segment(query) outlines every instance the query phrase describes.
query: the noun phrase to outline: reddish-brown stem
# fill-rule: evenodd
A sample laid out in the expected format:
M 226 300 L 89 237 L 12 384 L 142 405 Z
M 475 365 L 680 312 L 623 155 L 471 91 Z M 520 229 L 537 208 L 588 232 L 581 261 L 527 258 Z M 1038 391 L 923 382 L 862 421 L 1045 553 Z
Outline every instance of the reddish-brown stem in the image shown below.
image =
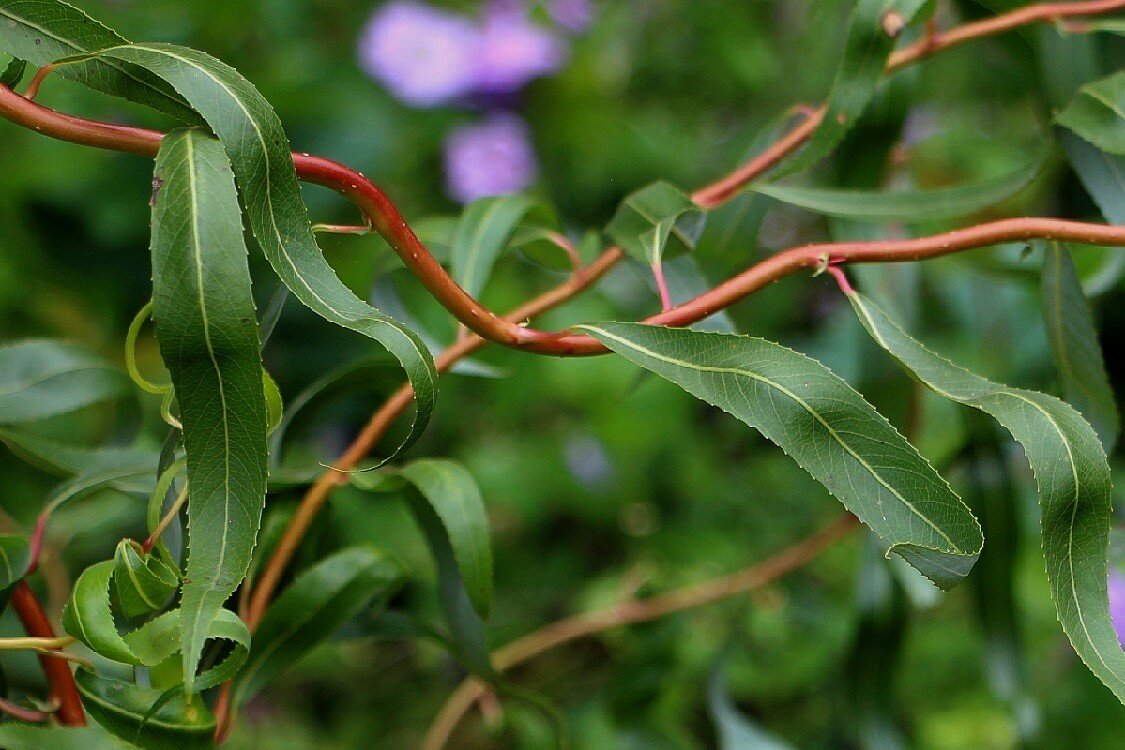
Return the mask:
M 5 713 L 21 721 L 32 723 L 45 723 L 53 714 L 53 712 L 38 711 L 26 708 L 0 697 L 0 713 Z
M 663 311 L 669 310 L 673 305 L 670 293 L 663 270 L 663 265 L 660 259 L 655 259 L 651 266 L 654 280 Z
M 859 527 L 859 521 L 850 514 L 845 514 L 827 527 L 753 566 L 729 575 L 696 584 L 647 599 L 629 601 L 604 610 L 574 615 L 550 624 L 495 651 L 493 655 L 493 664 L 498 672 L 506 671 L 544 652 L 569 642 L 625 625 L 650 621 L 678 612 L 694 609 L 757 589 L 805 565 Z M 422 750 L 441 750 L 465 713 L 488 687 L 473 677 L 464 681 L 450 697 L 436 717 L 422 744 Z
M 42 83 L 46 76 L 55 68 L 55 64 L 48 64 L 38 69 L 29 84 L 24 93 L 24 97 L 30 100 L 34 100 L 37 96 Z
M 846 275 L 842 269 L 835 265 L 829 265 L 826 267 L 826 271 L 835 279 L 841 291 L 845 294 L 852 294 L 854 291 Z
M 69 726 L 86 726 L 86 720 L 80 697 L 68 662 L 43 653 L 38 656 L 40 665 L 48 681 L 50 698 L 57 702 L 58 710 L 55 714 L 60 723 Z M 37 598 L 26 581 L 21 580 L 12 588 L 11 603 L 26 632 L 30 636 L 43 638 L 55 638 L 55 632 Z

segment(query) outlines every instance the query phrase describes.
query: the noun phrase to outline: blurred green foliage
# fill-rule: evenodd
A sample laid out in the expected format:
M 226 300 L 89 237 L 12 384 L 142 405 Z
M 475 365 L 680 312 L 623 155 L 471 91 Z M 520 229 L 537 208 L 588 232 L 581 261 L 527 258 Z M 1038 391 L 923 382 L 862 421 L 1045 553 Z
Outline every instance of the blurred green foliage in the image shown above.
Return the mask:
M 704 708 L 708 674 L 731 641 L 723 672 L 730 695 L 758 724 L 800 748 L 889 747 L 863 728 L 865 690 L 882 690 L 881 712 L 907 748 L 1120 748 L 1125 712 L 1070 651 L 1054 617 L 1037 543 L 1006 549 L 1027 674 L 1016 698 L 990 683 L 990 653 L 971 586 L 938 596 L 905 568 L 868 560 L 858 536 L 810 566 L 749 597 L 582 641 L 536 658 L 513 677 L 562 705 L 574 749 L 714 747 L 715 733 Z M 558 361 L 493 349 L 480 356 L 507 378 L 444 378 L 434 424 L 411 456 L 451 456 L 464 461 L 480 484 L 491 519 L 497 586 L 489 637 L 497 646 L 565 614 L 696 582 L 748 565 L 823 525 L 839 512 L 837 503 L 786 457 L 740 424 L 614 357 Z M 820 101 L 832 79 L 849 3 L 842 0 L 646 2 L 605 0 L 561 73 L 530 85 L 522 104 L 542 163 L 540 188 L 572 232 L 604 226 L 624 195 L 658 178 L 694 187 L 733 167 L 759 131 L 794 103 Z M 411 219 L 459 211 L 442 193 L 441 138 L 468 110 L 410 110 L 383 91 L 356 67 L 355 38 L 376 3 L 338 0 L 86 0 L 80 5 L 132 39 L 174 41 L 207 51 L 240 69 L 278 109 L 296 149 L 338 158 L 372 176 Z M 120 362 L 127 323 L 149 296 L 148 225 L 151 164 L 144 159 L 64 144 L 0 122 L 0 336 L 69 338 Z M 817 172 L 821 184 L 946 186 L 1016 169 L 1044 141 L 1051 114 L 1079 84 L 1118 68 L 1125 57 L 1119 38 L 1066 36 L 1047 26 L 974 43 L 895 75 L 837 157 Z M 229 747 L 286 750 L 413 746 L 463 673 L 442 649 L 425 642 L 375 641 L 361 619 L 247 708 Z M 850 381 L 899 427 L 916 418 L 919 448 L 963 491 L 973 471 L 1004 477 L 1022 538 L 1038 537 L 1033 485 L 1021 455 L 964 412 L 916 390 L 867 340 L 830 281 L 795 277 L 772 286 L 731 310 L 738 330 L 777 340 L 819 359 Z M 859 286 L 899 311 L 936 348 L 996 380 L 1058 391 L 1038 309 L 1038 255 L 1017 247 L 973 252 L 917 267 L 856 268 Z M 401 506 L 341 488 L 301 549 L 298 567 L 348 543 L 374 543 L 392 551 L 414 572 L 433 567 L 420 535 Z M 781 247 L 855 230 L 794 209 L 772 205 L 758 233 L 738 200 L 713 216 L 698 250 L 710 271 L 735 270 Z M 286 399 L 327 370 L 371 351 L 367 345 L 290 304 L 264 354 Z M 50 538 L 70 570 L 109 556 L 118 537 L 143 530 L 143 507 L 107 490 L 59 513 Z M 330 460 L 394 384 L 394 378 L 337 400 L 294 438 L 290 454 Z M 1018 197 L 982 216 L 1040 214 L 1097 220 L 1098 213 L 1059 154 L 1053 154 L 1043 175 Z M 644 270 L 623 266 L 592 293 L 543 318 L 543 327 L 654 311 Z M 455 747 L 552 748 L 550 724 L 534 706 L 506 700 L 502 728 L 467 719 Z M 1094 308 L 1107 352 L 1125 345 L 1125 294 L 1106 252 L 1082 248 L 1075 255 L 1087 280 L 1102 278 Z M 160 127 L 160 117 L 49 78 L 39 100 L 69 113 Z M 54 481 L 0 449 L 2 508 L 27 526 Z M 389 252 L 376 238 L 328 237 L 323 244 L 342 277 L 363 296 Z M 507 257 L 483 298 L 492 307 L 508 308 L 560 278 Z M 96 409 L 47 428 L 71 439 L 133 434 L 129 407 Z M 863 635 L 897 630 L 903 642 L 884 679 L 858 680 L 873 665 Z M 858 591 L 887 575 L 898 591 L 897 624 L 874 620 Z M 397 272 L 398 289 L 414 313 L 448 338 L 454 330 L 414 282 Z M 311 188 L 306 197 L 317 221 L 354 222 L 353 210 L 327 191 Z M 434 617 L 433 582 L 411 581 L 392 605 Z M 41 678 L 30 657 L 4 657 L 10 687 L 34 692 Z M 159 440 L 158 403 L 144 396 L 142 431 Z M 267 515 L 291 509 L 300 493 L 272 495 Z M 957 18 L 986 13 L 977 3 L 959 2 Z M 158 366 L 154 342 L 141 348 L 142 366 Z M 1110 356 L 1110 375 L 1120 394 L 1125 372 Z M 251 253 L 255 278 L 268 278 L 261 258 Z M 18 630 L 7 614 L 0 634 Z

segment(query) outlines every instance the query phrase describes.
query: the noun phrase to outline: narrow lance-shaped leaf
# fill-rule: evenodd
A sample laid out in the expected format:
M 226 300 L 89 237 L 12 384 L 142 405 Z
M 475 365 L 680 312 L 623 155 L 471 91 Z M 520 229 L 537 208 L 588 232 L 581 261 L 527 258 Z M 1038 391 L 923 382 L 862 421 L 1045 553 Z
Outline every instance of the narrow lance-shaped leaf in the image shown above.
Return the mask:
M 1010 173 L 971 184 L 945 188 L 892 192 L 825 188 L 793 187 L 769 184 L 753 185 L 752 190 L 791 205 L 802 207 L 828 216 L 869 221 L 893 221 L 916 222 L 951 218 L 968 215 L 1010 198 L 1029 184 L 1042 169 L 1043 159 L 1038 159 Z
M 528 196 L 516 194 L 506 196 L 486 198 L 473 202 L 465 208 L 453 238 L 451 263 L 453 276 L 470 295 L 476 296 L 480 294 L 491 275 L 496 261 L 521 223 L 538 205 L 536 201 Z
M 1087 191 L 1106 219 L 1113 224 L 1125 224 L 1125 157 L 1108 154 L 1068 131 L 1060 131 L 1060 139 L 1065 149 L 1067 157 Z
M 724 683 L 722 666 L 724 661 L 720 658 L 713 667 L 707 682 L 707 710 L 717 731 L 719 750 L 791 750 L 791 746 L 762 729 L 741 713 L 730 696 Z
M 752 426 L 785 451 L 876 533 L 890 553 L 898 554 L 942 588 L 949 588 L 964 578 L 979 555 L 983 542 L 979 526 L 969 510 L 923 457 L 857 392 L 820 363 L 775 343 L 756 338 L 626 323 L 601 323 L 581 326 L 609 348 Z
M 398 450 L 407 448 L 420 436 L 431 415 L 436 394 L 436 373 L 431 355 L 423 342 L 408 328 L 362 301 L 339 279 L 318 248 L 301 195 L 287 137 L 276 113 L 255 87 L 232 68 L 202 52 L 168 44 L 139 44 L 103 50 L 99 55 L 136 64 L 164 79 L 197 110 L 221 141 L 229 157 L 254 236 L 277 275 L 302 303 L 325 319 L 378 341 L 398 359 L 413 385 L 417 409 L 412 430 Z
M 1065 245 L 1053 243 L 1045 249 L 1041 289 L 1047 335 L 1059 374 L 1065 397 L 1093 426 L 1107 452 L 1113 449 L 1119 430 L 1119 418 L 1113 392 L 1110 386 L 1092 317 L 1070 254 Z
M 46 340 L 28 340 L 0 347 L 0 426 L 20 425 L 68 413 L 101 402 L 125 395 L 129 390 L 129 382 L 124 373 L 104 360 L 72 345 Z
M 1071 102 L 1055 117 L 1058 123 L 1068 128 L 1103 151 L 1117 155 L 1125 155 L 1125 71 L 1120 71 L 1110 76 L 1090 83 L 1082 87 Z
M 374 549 L 355 547 L 336 552 L 305 571 L 273 602 L 256 630 L 253 654 L 236 680 L 235 703 L 240 704 L 253 697 L 267 683 L 329 637 L 377 598 L 389 596 L 401 581 L 402 571 L 399 565 L 386 555 Z
M 1096 676 L 1125 703 L 1125 659 L 1109 615 L 1107 591 L 1107 552 L 1111 508 L 1109 467 L 1095 432 L 1072 407 L 1050 396 L 997 384 L 974 374 L 925 349 L 869 300 L 854 292 L 848 295 L 861 320 L 876 341 L 923 383 L 942 396 L 986 412 L 999 421 L 1021 445 L 1038 481 L 1044 553 L 1049 583 L 1060 622 L 1077 653 Z
M 129 43 L 123 37 L 69 4 L 55 0 L 0 0 L 0 49 L 37 66 L 44 66 L 61 59 L 92 53 L 103 49 Z M 58 67 L 54 74 L 80 83 L 98 91 L 150 106 L 190 123 L 198 122 L 199 118 L 181 97 L 176 94 L 167 83 L 142 68 L 117 60 L 89 59 Z
M 814 165 L 834 149 L 855 125 L 874 97 L 876 89 L 899 34 L 913 19 L 925 4 L 926 0 L 859 0 L 850 21 L 841 62 L 829 95 L 826 112 L 821 123 L 804 148 L 787 163 L 781 172 L 787 174 L 802 170 Z
M 152 239 L 154 321 L 163 359 L 170 372 L 180 406 L 190 488 L 188 503 L 188 560 L 181 602 L 182 654 L 187 691 L 193 690 L 194 673 L 209 626 L 247 571 L 264 504 L 266 484 L 266 406 L 256 320 L 240 213 L 229 163 L 219 143 L 199 129 L 172 132 L 163 141 L 156 162 L 154 181 L 160 186 L 153 208 Z
M 0 593 L 5 591 L 24 576 L 30 563 L 30 548 L 27 538 L 17 535 L 5 534 L 0 536 Z

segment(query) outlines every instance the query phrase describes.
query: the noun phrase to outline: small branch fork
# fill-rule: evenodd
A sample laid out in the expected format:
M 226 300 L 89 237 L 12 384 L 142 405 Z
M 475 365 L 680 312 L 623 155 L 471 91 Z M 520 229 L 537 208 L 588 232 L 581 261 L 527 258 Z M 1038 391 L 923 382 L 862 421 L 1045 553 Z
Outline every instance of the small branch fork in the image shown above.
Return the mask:
M 335 189 L 353 201 L 441 305 L 474 333 L 459 339 L 435 360 L 440 373 L 490 341 L 536 353 L 564 356 L 599 354 L 606 350 L 592 338 L 539 331 L 526 326 L 528 320 L 589 288 L 624 256 L 613 246 L 562 284 L 504 316 L 498 316 L 467 294 L 423 246 L 385 193 L 357 171 L 325 158 L 294 153 L 294 164 L 301 179 Z M 993 222 L 934 236 L 905 241 L 808 245 L 780 252 L 692 300 L 648 318 L 645 322 L 663 325 L 688 325 L 732 304 L 773 281 L 799 271 L 823 267 L 841 282 L 841 263 L 915 261 L 977 247 L 1032 238 L 1062 239 L 1107 246 L 1125 246 L 1125 228 L 1044 218 L 1020 218 Z M 345 472 L 356 466 L 412 401 L 413 391 L 406 384 L 377 411 L 347 451 L 311 486 L 242 613 L 252 630 L 260 620 L 295 549 L 334 486 L 346 480 Z M 36 74 L 25 98 L 0 84 L 0 115 L 19 125 L 63 141 L 154 157 L 164 133 L 73 117 L 36 104 L 33 99 L 49 70 L 49 65 Z M 1101 15 L 1125 9 L 1125 0 L 1040 3 L 938 33 L 931 27 L 919 41 L 892 54 L 886 69 L 889 74 L 939 51 L 1033 23 Z M 497 668 L 505 669 L 544 649 L 608 627 L 651 618 L 636 613 L 653 613 L 653 617 L 715 601 L 729 593 L 706 600 L 682 599 L 683 605 L 659 604 L 668 596 L 626 605 L 603 626 L 582 623 L 607 622 L 592 614 L 563 621 L 497 652 Z M 759 155 L 735 171 L 693 193 L 692 200 L 707 210 L 721 205 L 803 145 L 819 126 L 825 107 L 803 110 L 804 119 Z M 64 659 L 40 655 L 60 723 L 80 727 L 86 721 L 73 679 Z M 26 581 L 13 588 L 12 604 L 30 637 L 55 638 L 54 631 Z M 457 691 L 438 719 L 448 726 L 435 725 L 427 748 L 440 748 L 453 727 L 481 689 L 471 681 Z M 835 542 L 836 535 L 826 532 L 797 545 L 813 544 Z M 800 561 L 755 584 L 751 588 L 793 569 Z M 220 727 L 228 715 L 220 710 Z

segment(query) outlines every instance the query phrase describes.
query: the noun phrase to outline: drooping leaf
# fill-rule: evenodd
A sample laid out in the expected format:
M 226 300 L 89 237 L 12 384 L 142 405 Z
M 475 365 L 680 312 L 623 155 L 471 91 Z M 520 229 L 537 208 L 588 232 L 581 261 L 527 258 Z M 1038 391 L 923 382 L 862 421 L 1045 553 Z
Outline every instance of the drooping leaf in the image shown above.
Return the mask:
M 107 446 L 91 447 L 66 443 L 40 436 L 24 430 L 0 428 L 0 440 L 14 452 L 35 466 L 51 473 L 67 475 L 94 474 L 125 467 L 154 467 L 159 459 L 157 452 L 138 447 L 125 447 Z M 145 495 L 152 489 L 153 479 L 151 470 L 145 473 L 125 475 L 114 481 L 114 486 L 125 493 Z
M 1044 552 L 1049 583 L 1059 619 L 1076 652 L 1095 675 L 1125 703 L 1125 653 L 1121 649 L 1108 612 L 1107 581 L 1107 556 L 1110 513 L 1110 470 L 1095 432 L 1072 407 L 1050 396 L 997 384 L 974 374 L 929 351 L 899 328 L 882 310 L 856 292 L 848 295 L 860 318 L 875 340 L 911 373 L 941 396 L 986 412 L 1003 425 L 1022 446 L 1038 482 Z
M 160 44 L 138 44 L 103 50 L 98 56 L 128 62 L 145 68 L 166 81 L 196 109 L 218 137 L 228 155 L 254 235 L 275 272 L 300 301 L 324 319 L 378 341 L 399 360 L 414 388 L 416 408 L 413 428 L 397 451 L 404 450 L 416 441 L 430 418 L 436 393 L 436 370 L 426 346 L 412 331 L 359 299 L 338 277 L 317 246 L 298 183 L 287 138 L 278 116 L 257 89 L 234 69 L 204 53 L 174 45 Z
M 1107 453 L 1113 449 L 1120 427 L 1117 406 L 1106 372 L 1097 332 L 1071 256 L 1065 245 L 1053 242 L 1045 250 L 1041 286 L 1042 302 L 1048 339 L 1060 377 L 1065 398 L 1093 425 Z
M 43 66 L 65 58 L 69 58 L 128 43 L 123 37 L 69 4 L 55 0 L 0 0 L 0 49 L 37 66 Z M 189 105 L 163 81 L 144 69 L 119 60 L 90 59 L 59 66 L 54 74 L 80 83 L 100 92 L 122 97 L 157 109 L 190 123 L 200 121 Z
M 628 195 L 619 206 L 606 231 L 619 246 L 634 259 L 652 266 L 658 265 L 666 257 L 670 258 L 693 249 L 705 225 L 706 215 L 701 208 L 692 202 L 689 196 L 678 188 L 666 182 L 656 182 Z
M 1080 89 L 1073 99 L 1056 117 L 1057 122 L 1105 152 L 1120 156 L 1125 154 L 1125 71 L 1120 71 L 1110 76 L 1087 84 Z
M 1087 191 L 1106 219 L 1112 224 L 1125 224 L 1125 156 L 1108 154 L 1068 131 L 1060 131 L 1060 137 L 1069 161 Z
M 48 340 L 28 340 L 0 347 L 0 426 L 7 427 L 29 423 L 68 413 L 97 403 L 120 397 L 129 392 L 129 382 L 125 374 L 107 362 L 75 346 Z
M 581 326 L 612 350 L 748 424 L 784 450 L 877 534 L 890 553 L 898 554 L 942 588 L 952 587 L 969 572 L 983 545 L 978 524 L 964 504 L 922 456 L 857 392 L 819 363 L 789 349 L 762 339 L 626 323 L 600 323 Z
M 188 503 L 188 558 L 181 602 L 182 649 L 186 688 L 193 690 L 194 673 L 209 626 L 247 571 L 265 499 L 267 447 L 266 438 L 267 409 L 263 389 L 262 367 L 246 249 L 233 177 L 226 156 L 218 141 L 198 129 L 175 131 L 164 138 L 157 158 L 154 179 L 160 188 L 154 203 L 152 224 L 153 316 L 161 352 L 179 401 L 190 488 Z
M 1038 159 L 1010 173 L 967 185 L 925 190 L 890 192 L 826 188 L 791 187 L 771 184 L 755 184 L 753 190 L 788 204 L 797 206 L 830 216 L 858 220 L 887 222 L 891 221 L 916 222 L 945 219 L 968 215 L 1010 198 L 1029 184 L 1041 170 L 1043 161 Z
M 79 727 L 66 727 L 60 726 L 46 727 L 12 722 L 0 725 L 0 746 L 8 750 L 128 750 L 129 746 L 99 726 Z
M 30 563 L 30 548 L 27 539 L 23 536 L 11 534 L 2 534 L 0 538 L 0 594 L 24 577 Z
M 148 750 L 203 750 L 214 747 L 215 719 L 198 694 L 186 695 L 179 691 L 170 692 L 147 688 L 115 679 L 107 679 L 85 669 L 79 669 L 74 677 L 85 708 L 99 724 L 131 745 Z
M 525 195 L 515 194 L 505 196 L 485 198 L 469 204 L 464 210 L 453 237 L 451 258 L 452 274 L 470 296 L 478 296 L 491 276 L 496 261 L 526 217 L 535 210 L 543 210 L 535 199 Z
M 385 554 L 373 549 L 354 547 L 336 552 L 300 574 L 270 606 L 255 632 L 255 649 L 236 682 L 235 701 L 240 704 L 253 697 L 271 680 L 329 637 L 375 600 L 389 596 L 402 578 L 401 567 Z
M 873 99 L 899 32 L 914 19 L 927 0 L 858 0 L 850 20 L 841 61 L 827 101 L 827 110 L 820 125 L 802 150 L 785 164 L 782 174 L 789 174 L 811 167 L 832 151 L 856 124 Z
M 18 85 L 22 79 L 26 69 L 27 65 L 26 61 L 18 58 L 13 58 L 5 67 L 2 73 L 0 73 L 0 84 L 12 88 Z

